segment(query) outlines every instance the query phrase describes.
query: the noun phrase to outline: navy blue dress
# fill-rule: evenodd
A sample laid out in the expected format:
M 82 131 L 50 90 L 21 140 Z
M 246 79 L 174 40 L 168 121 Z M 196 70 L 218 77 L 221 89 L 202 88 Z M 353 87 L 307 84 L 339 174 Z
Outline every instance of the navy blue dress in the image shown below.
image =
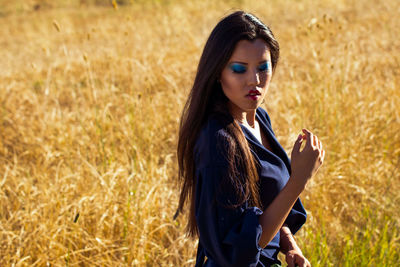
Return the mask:
M 280 250 L 280 231 L 265 248 L 261 248 L 258 244 L 263 229 L 259 223 L 259 216 L 264 212 L 257 207 L 250 206 L 248 202 L 234 209 L 228 207 L 229 204 L 235 203 L 235 193 L 229 185 L 221 184 L 221 177 L 227 174 L 228 167 L 224 149 L 228 136 L 221 123 L 212 115 L 200 131 L 194 150 L 196 185 L 195 198 L 195 214 L 199 232 L 199 244 L 197 253 L 196 266 L 219 266 L 223 267 L 234 266 L 269 266 L 280 261 L 276 258 Z M 273 153 L 265 148 L 247 128 L 240 125 L 250 146 L 251 151 L 259 164 L 258 171 L 260 182 L 260 199 L 264 208 L 269 205 L 286 184 L 290 176 L 290 161 L 286 153 L 277 140 L 272 130 L 269 116 L 263 108 L 257 108 L 256 117 L 271 146 Z M 306 212 L 299 198 L 289 214 L 285 222 L 294 235 L 306 221 Z

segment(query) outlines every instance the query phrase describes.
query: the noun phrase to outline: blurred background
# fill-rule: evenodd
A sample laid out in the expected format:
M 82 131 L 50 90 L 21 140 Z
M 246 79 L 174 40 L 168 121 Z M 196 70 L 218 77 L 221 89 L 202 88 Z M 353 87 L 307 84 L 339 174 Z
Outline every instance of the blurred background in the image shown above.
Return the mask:
M 198 0 L 189 1 L 169 0 L 108 1 L 104 0 L 0 1 L 0 266 L 194 266 L 197 242 L 185 236 L 186 213 L 173 220 L 178 201 L 176 144 L 180 115 L 193 81 L 202 49 L 211 30 L 222 17 L 238 9 L 253 13 L 270 26 L 281 46 L 281 58 L 263 107 L 269 112 L 276 135 L 288 154 L 301 128 L 306 127 L 319 136 L 327 153 L 324 165 L 300 196 L 309 215 L 306 225 L 296 234 L 297 242 L 313 266 L 396 266 L 400 261 L 400 194 L 400 38 L 399 1 L 356 0 L 293 1 L 228 0 L 224 1 Z

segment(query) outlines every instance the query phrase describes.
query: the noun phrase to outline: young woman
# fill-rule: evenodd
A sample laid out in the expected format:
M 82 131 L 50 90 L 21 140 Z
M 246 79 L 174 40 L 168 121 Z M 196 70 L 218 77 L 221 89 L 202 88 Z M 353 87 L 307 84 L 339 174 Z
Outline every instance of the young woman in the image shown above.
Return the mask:
M 204 48 L 199 64 L 195 81 L 182 114 L 178 145 L 179 175 L 182 187 L 177 215 L 183 208 L 186 201 L 190 203 L 188 230 L 189 235 L 199 237 L 196 266 L 280 266 L 280 261 L 276 258 L 279 252 L 285 253 L 288 266 L 311 266 L 296 244 L 293 236 L 306 221 L 306 213 L 299 197 L 307 182 L 317 171 L 323 161 L 325 153 L 318 138 L 305 128 L 295 141 L 290 160 L 273 133 L 269 116 L 260 106 L 265 97 L 279 58 L 279 45 L 269 28 L 253 15 L 238 10 L 222 19 L 213 30 Z M 305 143 L 304 148 L 300 151 L 301 143 Z

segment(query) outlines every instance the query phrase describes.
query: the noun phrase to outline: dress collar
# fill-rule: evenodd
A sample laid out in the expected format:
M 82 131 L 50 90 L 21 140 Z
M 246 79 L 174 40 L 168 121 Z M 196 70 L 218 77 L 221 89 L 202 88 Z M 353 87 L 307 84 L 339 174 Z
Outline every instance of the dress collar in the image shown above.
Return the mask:
M 272 151 L 269 150 L 263 146 L 249 129 L 243 125 L 239 123 L 246 138 L 249 143 L 259 149 L 271 156 L 278 158 L 283 161 L 286 166 L 290 171 L 290 161 L 285 151 L 276 138 L 272 130 L 269 125 L 269 123 L 260 113 L 260 108 L 258 108 L 256 112 L 256 118 L 259 124 L 260 129 L 264 132 L 268 140 L 271 147 Z

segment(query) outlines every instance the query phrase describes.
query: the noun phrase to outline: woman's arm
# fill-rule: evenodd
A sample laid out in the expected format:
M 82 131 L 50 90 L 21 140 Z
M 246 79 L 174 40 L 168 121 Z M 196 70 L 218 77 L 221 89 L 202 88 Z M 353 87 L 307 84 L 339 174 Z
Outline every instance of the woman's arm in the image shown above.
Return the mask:
M 298 247 L 296 242 L 288 226 L 285 225 L 281 228 L 280 233 L 280 242 L 281 252 L 285 254 L 286 256 L 286 261 L 288 265 L 288 267 L 296 266 L 305 266 L 307 267 L 312 266 L 302 253 L 301 249 Z
M 277 233 L 283 224 L 295 202 L 300 194 L 303 190 L 305 185 L 303 187 L 295 183 L 296 181 L 294 177 L 291 177 L 288 182 L 282 190 L 269 206 L 264 211 L 262 215 L 260 216 L 259 221 L 262 228 L 262 234 L 259 243 L 260 247 L 266 247 L 267 245 Z
M 286 225 L 284 225 L 280 230 L 280 242 L 281 252 L 285 254 L 292 250 L 298 251 L 301 253 L 302 253 L 300 248 L 298 247 L 296 242 L 288 226 Z
M 272 202 L 264 211 L 259 220 L 262 227 L 262 234 L 259 243 L 259 247 L 264 247 L 268 244 L 281 228 L 290 211 L 300 194 L 304 189 L 307 182 L 317 171 L 322 164 L 325 153 L 320 142 L 317 137 L 313 135 L 310 131 L 303 129 L 304 136 L 300 134 L 294 145 L 292 152 L 292 174 L 288 182 L 277 196 Z M 306 143 L 302 151 L 299 150 L 304 139 Z
M 256 266 L 259 261 L 262 249 L 258 244 L 263 229 L 259 223 L 259 216 L 264 212 L 257 207 L 248 207 L 245 202 L 240 206 L 236 208 L 231 208 L 232 203 L 238 203 L 237 195 L 234 185 L 226 180 L 229 176 L 229 165 L 226 160 L 227 135 L 224 129 L 215 121 L 210 121 L 205 127 L 199 136 L 195 148 L 194 153 L 196 165 L 195 174 L 196 179 L 194 199 L 195 197 L 195 215 L 199 233 L 199 241 L 203 249 L 207 252 L 207 256 L 210 262 L 219 266 Z

